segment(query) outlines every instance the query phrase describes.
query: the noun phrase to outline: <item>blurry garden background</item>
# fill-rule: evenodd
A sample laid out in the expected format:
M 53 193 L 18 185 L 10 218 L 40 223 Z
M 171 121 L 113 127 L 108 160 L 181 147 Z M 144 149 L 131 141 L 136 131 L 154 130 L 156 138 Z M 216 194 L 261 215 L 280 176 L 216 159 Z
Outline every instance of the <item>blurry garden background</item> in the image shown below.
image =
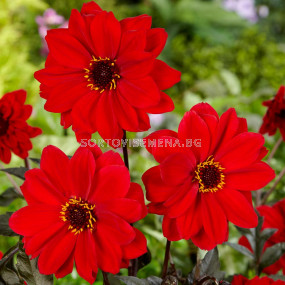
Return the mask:
M 164 27 L 169 36 L 161 58 L 173 67 L 183 72 L 181 82 L 168 91 L 176 106 L 174 112 L 161 115 L 151 115 L 152 128 L 149 132 L 136 134 L 140 138 L 144 137 L 151 131 L 163 128 L 177 130 L 178 124 L 184 113 L 197 103 L 203 101 L 210 103 L 220 114 L 231 107 L 236 108 L 238 115 L 247 118 L 250 130 L 257 132 L 260 126 L 266 110 L 261 101 L 271 99 L 281 84 L 285 84 L 285 0 L 121 0 L 100 0 L 96 2 L 104 9 L 112 10 L 118 19 L 135 16 L 146 13 L 153 17 L 153 27 Z M 39 85 L 32 75 L 37 70 L 43 68 L 48 51 L 43 38 L 48 28 L 65 27 L 72 8 L 80 9 L 83 3 L 89 1 L 77 0 L 0 0 L 0 97 L 7 92 L 22 88 L 28 91 L 28 103 L 33 105 L 34 109 L 30 124 L 43 128 L 43 135 L 33 139 L 34 148 L 29 156 L 39 158 L 44 147 L 50 144 L 56 145 L 69 155 L 73 154 L 78 145 L 72 131 L 68 129 L 66 137 L 60 123 L 60 115 L 49 113 L 43 109 L 45 100 L 39 98 Z M 160 275 L 164 253 L 165 241 L 161 232 L 161 219 L 150 214 L 136 226 L 146 234 L 153 260 L 138 273 L 141 278 L 151 275 Z M 226 245 L 219 245 L 222 268 L 228 275 L 239 273 L 252 277 L 255 273 L 249 267 L 248 259 Z M 156 163 L 143 148 L 132 148 L 129 153 L 132 181 L 140 183 L 142 173 Z M 191 248 L 186 241 L 173 242 L 172 253 L 176 267 L 187 273 L 192 267 L 191 258 Z M 285 147 L 284 142 L 271 162 L 272 166 L 278 174 L 285 164 Z M 19 198 L 6 207 L 0 198 L 0 214 L 17 209 L 25 205 L 25 201 Z M 87 284 L 75 273 L 55 282 L 55 284 Z M 270 198 L 271 203 L 285 197 L 285 178 Z M 0 249 L 3 253 L 16 242 L 16 238 L 0 237 Z M 11 186 L 4 174 L 0 172 L 0 193 Z M 270 150 L 281 135 L 277 133 L 275 137 L 266 137 L 266 145 Z M 230 225 L 230 242 L 237 242 L 239 235 L 235 227 Z M 14 156 L 10 166 L 24 165 L 23 161 Z M 128 133 L 128 137 L 135 137 L 135 134 Z M 102 283 L 98 274 L 97 283 Z

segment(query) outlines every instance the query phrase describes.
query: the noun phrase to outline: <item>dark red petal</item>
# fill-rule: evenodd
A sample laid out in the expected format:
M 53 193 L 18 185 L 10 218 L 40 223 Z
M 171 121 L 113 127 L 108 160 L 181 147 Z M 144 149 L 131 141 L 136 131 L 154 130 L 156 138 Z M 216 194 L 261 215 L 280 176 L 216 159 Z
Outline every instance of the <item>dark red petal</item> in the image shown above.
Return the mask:
M 262 215 L 264 217 L 263 228 L 275 228 L 280 229 L 283 227 L 284 221 L 284 217 L 282 214 L 282 212 L 277 211 L 277 209 L 273 207 L 268 207 L 270 206 L 262 205 L 264 206 L 259 206 L 257 209 L 261 216 Z
M 147 30 L 151 28 L 152 18 L 149 16 L 145 14 L 143 15 L 142 15 L 134 17 L 126 18 L 120 21 L 121 27 L 123 32 L 130 30 Z
M 153 152 L 153 148 L 151 147 L 155 144 L 152 144 L 157 140 L 163 137 L 169 137 L 178 138 L 178 134 L 175 132 L 171 130 L 163 129 L 165 130 L 162 130 L 156 131 L 152 133 L 145 138 L 145 146 L 148 151 L 152 154 Z M 150 142 L 154 141 L 153 142 L 153 143 Z
M 91 187 L 91 185 L 95 171 L 96 167 L 95 160 L 93 156 L 92 152 L 85 148 L 80 147 L 75 153 L 71 159 L 69 163 L 69 174 L 68 179 L 70 187 L 71 194 L 76 197 L 80 197 L 84 200 L 87 200 Z
M 155 28 L 147 31 L 147 36 L 146 51 L 152 53 L 154 57 L 156 57 L 160 54 L 164 47 L 168 36 L 165 30 L 161 28 Z
M 213 241 L 210 237 L 205 231 L 203 228 L 199 231 L 199 233 L 194 236 L 191 237 L 192 242 L 198 247 L 203 250 L 208 250 L 208 251 L 213 249 L 217 244 L 217 243 Z
M 164 203 L 164 206 L 168 208 L 167 215 L 170 218 L 175 218 L 180 216 L 186 212 L 196 201 L 197 196 L 198 192 L 198 183 L 194 183 L 194 184 L 188 182 L 188 183 L 179 188 L 184 188 L 183 189 L 179 189 L 180 193 L 177 193 L 176 198 L 175 196 Z
M 76 269 L 79 275 L 86 280 L 91 284 L 93 284 L 95 280 L 94 274 L 94 272 L 96 277 L 96 275 L 98 270 L 97 265 L 97 260 L 95 245 L 95 241 L 93 237 L 91 232 L 89 230 L 85 231 L 84 231 L 78 235 L 75 250 L 75 257 Z
M 122 247 L 115 243 L 111 240 L 109 235 L 106 236 L 106 235 L 105 231 L 99 231 L 99 228 L 94 234 L 97 257 L 98 268 L 99 268 L 103 271 L 114 274 L 116 274 L 119 272 L 122 258 Z
M 180 81 L 181 79 L 181 72 L 178 71 L 172 68 L 161 60 L 156 59 L 154 63 L 153 68 L 150 75 L 154 80 L 160 90 L 164 90 L 169 88 Z
M 212 145 L 210 152 L 212 153 L 216 152 L 215 153 L 219 150 L 223 150 L 224 145 L 228 143 L 229 140 L 233 138 L 236 134 L 239 126 L 239 122 L 235 109 L 231 108 L 224 113 L 223 113 L 220 119 L 217 130 L 217 136 L 215 141 Z
M 38 262 L 39 272 L 46 275 L 53 274 L 66 262 L 73 250 L 76 242 L 77 237 L 71 231 L 67 231 L 58 236 L 54 239 L 52 243 L 45 247 L 39 257 Z
M 136 110 L 121 96 L 116 96 L 113 98 L 115 106 L 114 111 L 115 113 L 121 128 L 130 131 L 135 132 L 139 131 L 139 122 Z
M 175 186 L 177 186 L 183 184 L 185 180 L 189 179 L 193 175 L 193 171 L 196 166 L 196 161 L 195 157 L 192 152 L 185 154 L 180 153 L 176 153 L 169 156 L 162 162 L 160 166 L 161 174 L 162 179 L 166 185 Z
M 58 206 L 65 203 L 66 198 L 60 190 L 55 186 L 57 185 L 52 184 L 46 175 L 42 170 L 38 169 L 31 169 L 24 174 L 26 179 L 24 183 L 21 187 L 25 199 L 29 205 L 35 205 L 42 204 L 49 205 Z
M 224 211 L 228 220 L 234 224 L 240 227 L 248 228 L 252 228 L 256 227 L 258 222 L 257 215 L 254 210 L 252 205 L 245 197 L 241 192 L 228 188 L 223 188 L 225 189 L 218 190 L 215 194 L 217 200 Z
M 162 227 L 163 233 L 163 234 L 168 240 L 173 241 L 177 241 L 183 238 L 181 230 L 181 228 L 178 228 L 178 224 L 177 220 L 182 218 L 177 218 L 171 219 L 166 216 L 163 219 Z
M 69 256 L 65 262 L 55 273 L 55 276 L 58 280 L 58 278 L 62 278 L 69 274 L 71 274 L 73 270 L 74 260 L 74 252 L 71 252 L 70 256 Z
M 70 188 L 69 190 L 66 184 L 66 181 L 68 181 L 67 177 L 67 173 L 69 161 L 69 158 L 58 148 L 54 146 L 48 146 L 43 150 L 40 165 L 41 169 L 44 171 L 47 176 L 49 180 L 59 191 L 63 193 L 68 197 L 70 193 Z
M 30 236 L 34 235 L 58 222 L 59 220 L 60 212 L 61 208 L 59 207 L 50 206 L 39 204 L 40 205 L 27 206 L 18 210 L 13 214 L 9 220 L 9 225 L 13 231 L 21 235 Z
M 219 116 L 215 109 L 210 105 L 207 103 L 202 102 L 195 105 L 189 110 L 191 111 L 195 111 L 197 114 L 202 115 L 212 115 L 216 117 L 219 121 Z
M 203 226 L 202 220 L 204 215 L 202 209 L 201 201 L 201 197 L 198 192 L 196 198 L 196 199 L 189 208 L 185 214 L 184 236 L 185 239 L 190 239 L 192 236 L 197 235 Z
M 11 153 L 10 149 L 4 146 L 0 146 L 0 160 L 5 163 L 7 164 L 10 163 L 11 159 Z
M 124 166 L 124 163 L 119 153 L 115 153 L 114 151 L 108 151 L 100 155 L 96 161 L 96 171 L 99 171 L 101 168 L 112 165 Z
M 142 177 L 142 180 L 145 186 L 146 190 L 146 196 L 147 200 L 154 202 L 162 202 L 170 198 L 175 192 L 175 187 L 171 187 L 163 182 L 161 178 L 160 167 L 156 166 L 151 168 L 144 173 Z
M 223 149 L 216 153 L 215 160 L 219 162 L 225 169 L 225 173 L 231 172 L 234 170 L 238 170 L 244 168 L 246 168 L 256 161 L 259 156 L 261 148 L 264 144 L 264 139 L 262 135 L 255 133 L 242 133 L 237 136 L 224 145 Z
M 118 94 L 126 99 L 129 103 L 135 107 L 140 108 L 145 108 L 155 106 L 160 100 L 160 94 L 158 89 L 155 83 L 152 78 L 148 76 L 140 79 L 126 79 L 122 78 L 122 79 L 118 81 Z
M 87 50 L 79 41 L 69 34 L 67 29 L 50 29 L 47 34 L 46 39 L 51 55 L 55 58 L 57 62 L 64 66 L 76 69 L 83 69 L 87 67 L 91 59 L 91 56 Z
M 208 157 L 209 149 L 211 143 L 210 132 L 209 134 L 209 129 L 205 121 L 194 111 L 188 111 L 190 112 L 186 112 L 178 127 L 178 134 L 180 139 L 195 140 L 199 139 L 201 142 L 201 147 L 198 147 L 192 146 L 191 149 L 195 154 L 198 160 L 203 161 Z
M 142 30 L 138 31 L 134 30 L 130 30 L 123 33 L 122 34 L 120 49 L 118 53 L 118 59 L 123 54 L 135 51 L 143 51 L 145 50 L 146 40 L 146 31 Z
M 95 174 L 94 179 L 94 185 L 91 187 L 94 187 L 94 191 L 93 195 L 91 194 L 90 199 L 96 203 L 98 201 L 107 201 L 111 199 L 120 198 L 124 198 L 128 192 L 130 185 L 130 175 L 128 169 L 124 166 L 109 166 L 103 168 Z
M 228 222 L 224 212 L 215 198 L 215 194 L 211 193 L 205 193 L 201 194 L 202 209 L 203 215 L 203 224 L 205 231 L 215 243 L 220 244 L 227 240 L 228 226 Z
M 82 14 L 87 14 L 85 15 L 92 14 L 93 14 L 95 10 L 96 11 L 102 11 L 101 7 L 93 1 L 91 1 L 87 3 L 83 3 L 81 11 Z
M 142 207 L 140 203 L 137 201 L 130 199 L 123 198 L 115 199 L 110 198 L 110 200 L 106 201 L 100 203 L 100 209 L 102 209 L 102 211 L 107 211 L 112 213 L 120 217 L 126 221 L 130 223 L 133 223 L 139 220 L 141 216 Z
M 247 168 L 240 169 L 240 170 L 229 173 L 227 173 L 225 178 L 226 186 L 233 189 L 249 191 L 257 190 L 262 188 L 268 184 L 275 176 L 275 172 L 270 166 L 263 162 L 254 163 L 254 164 Z
M 118 66 L 120 70 L 120 75 L 122 78 L 126 78 L 127 80 L 132 79 L 140 79 L 145 77 L 149 74 L 152 69 L 154 61 L 153 55 L 150 53 L 139 51 L 134 50 L 119 56 L 121 57 L 118 58 L 118 59 L 116 63 Z
M 138 219 L 143 219 L 147 214 L 147 208 L 145 204 L 144 194 L 142 189 L 140 185 L 137 183 L 135 183 L 131 182 L 129 191 L 128 192 L 125 198 L 131 199 L 136 201 L 140 203 L 141 207 L 141 208 L 140 218 Z
M 165 93 L 161 91 L 160 90 L 160 95 L 161 95 L 159 103 L 156 106 L 152 107 L 145 108 L 144 111 L 151 114 L 159 114 L 167 112 L 170 112 L 174 110 L 174 104 L 171 98 Z
M 136 235 L 135 239 L 129 244 L 125 246 L 123 246 L 123 252 L 124 258 L 129 259 L 133 259 L 138 257 L 142 255 L 147 252 L 147 242 L 145 237 L 140 231 L 135 228 L 134 229 Z
M 115 94 L 111 91 L 109 92 L 105 91 L 100 97 L 94 111 L 94 120 L 98 131 L 101 137 L 105 140 L 112 140 L 107 143 L 114 147 L 116 147 L 112 144 L 115 140 L 119 140 L 117 147 L 121 146 L 121 140 L 123 136 L 123 132 L 121 128 L 120 128 L 118 124 L 118 120 L 115 115 L 114 110 L 115 106 L 113 107 L 114 102 L 112 98 Z
M 104 12 L 97 14 L 94 18 L 91 23 L 90 30 L 91 38 L 94 43 L 94 49 L 96 53 L 95 56 L 105 58 L 107 57 L 111 59 L 115 59 L 119 48 L 121 36 L 121 27 L 119 22 L 114 16 L 112 12 Z

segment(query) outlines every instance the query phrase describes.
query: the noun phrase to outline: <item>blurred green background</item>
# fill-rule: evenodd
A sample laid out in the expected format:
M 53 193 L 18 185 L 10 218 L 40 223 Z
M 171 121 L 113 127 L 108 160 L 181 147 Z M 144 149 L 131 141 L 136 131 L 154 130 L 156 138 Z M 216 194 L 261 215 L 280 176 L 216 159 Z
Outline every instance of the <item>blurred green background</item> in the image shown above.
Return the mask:
M 151 131 L 162 128 L 177 130 L 178 124 L 184 113 L 197 103 L 203 101 L 210 103 L 220 114 L 230 107 L 235 107 L 239 116 L 246 117 L 251 131 L 258 131 L 266 110 L 261 103 L 274 95 L 281 84 L 285 84 L 285 0 L 231 0 L 225 1 L 209 0 L 101 0 L 97 3 L 104 9 L 114 11 L 115 16 L 120 19 L 146 13 L 153 17 L 153 27 L 164 27 L 169 35 L 166 46 L 160 58 L 183 73 L 181 82 L 168 91 L 175 103 L 175 111 L 169 114 L 151 116 L 152 128 L 149 132 L 135 135 L 140 138 Z M 78 146 L 71 129 L 66 137 L 59 123 L 60 115 L 46 112 L 43 108 L 44 100 L 39 97 L 39 83 L 33 78 L 33 73 L 44 66 L 45 58 L 42 46 L 43 42 L 39 33 L 39 27 L 35 17 L 42 16 L 47 9 L 51 8 L 68 20 L 72 8 L 80 9 L 83 3 L 89 1 L 75 0 L 0 0 L 0 96 L 7 92 L 22 88 L 28 91 L 28 101 L 34 108 L 30 123 L 43 129 L 43 135 L 33 140 L 34 149 L 30 152 L 30 156 L 39 158 L 43 148 L 50 144 L 56 145 L 71 156 Z M 164 252 L 165 240 L 161 232 L 161 218 L 150 215 L 136 226 L 146 234 L 153 257 L 152 262 L 139 272 L 140 277 L 160 274 Z M 253 272 L 248 265 L 247 259 L 227 246 L 221 244 L 220 249 L 222 268 L 228 274 L 241 273 L 252 276 Z M 143 148 L 130 149 L 130 161 L 132 180 L 139 183 L 142 173 L 156 163 Z M 190 251 L 187 241 L 173 243 L 172 254 L 177 267 L 187 274 L 191 269 Z M 284 166 L 285 154 L 284 144 L 279 149 L 271 164 L 278 174 Z M 78 276 L 77 272 L 55 282 L 55 284 L 88 284 Z M 0 208 L 1 214 L 7 211 L 14 211 L 26 203 L 18 198 L 9 206 Z M 270 199 L 271 203 L 284 197 L 284 179 Z M 5 252 L 17 239 L 0 237 L 0 250 Z M 4 174 L 0 172 L 0 193 L 10 186 Z M 277 133 L 275 137 L 266 137 L 266 145 L 270 150 L 281 135 Z M 239 237 L 235 228 L 230 226 L 230 240 L 235 243 Z M 10 166 L 20 166 L 25 162 L 14 156 Z M 102 283 L 100 274 L 97 283 Z M 136 134 L 128 134 L 130 138 Z

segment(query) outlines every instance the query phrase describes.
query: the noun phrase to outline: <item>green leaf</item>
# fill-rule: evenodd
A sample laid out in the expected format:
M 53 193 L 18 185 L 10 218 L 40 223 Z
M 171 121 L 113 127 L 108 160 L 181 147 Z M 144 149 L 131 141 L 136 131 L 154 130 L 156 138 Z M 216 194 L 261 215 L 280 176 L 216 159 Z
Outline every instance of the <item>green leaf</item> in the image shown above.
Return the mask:
M 285 243 L 279 243 L 267 248 L 263 254 L 261 258 L 260 267 L 262 269 L 266 267 L 271 265 L 281 258 L 281 257 L 285 252 Z
M 22 248 L 21 247 L 20 251 L 17 256 L 17 262 L 16 266 L 21 277 L 30 285 L 49 285 L 53 284 L 53 275 L 44 275 L 39 273 L 37 266 L 37 259 L 30 260 Z
M 7 263 L 12 258 L 13 258 L 14 255 L 18 252 L 19 248 L 19 244 L 17 243 L 16 245 L 12 247 L 5 253 L 0 261 L 0 271 Z
M 15 199 L 20 198 L 24 198 L 16 192 L 13 187 L 11 187 L 6 190 L 0 195 L 0 206 L 7 206 L 12 203 Z
M 11 216 L 14 213 L 10 212 L 5 213 L 7 214 L 1 215 L 0 216 L 0 235 L 7 236 L 17 236 L 19 235 L 14 232 L 12 230 L 9 226 L 9 220 Z
M 195 281 L 205 276 L 209 276 L 214 277 L 218 279 L 222 279 L 224 276 L 224 272 L 220 271 L 220 266 L 219 255 L 217 247 L 216 247 L 210 251 L 207 252 L 205 256 L 201 262 L 196 264 L 192 271 L 188 276 L 187 279 Z
M 151 253 L 149 249 L 150 248 L 147 248 L 147 252 L 138 258 L 138 270 L 139 270 L 144 267 L 150 263 L 152 258 Z
M 254 259 L 254 254 L 245 247 L 241 245 L 233 243 L 228 242 L 224 243 L 226 244 L 238 251 L 244 255 L 252 259 Z
M 2 171 L 8 173 L 17 177 L 23 180 L 25 180 L 25 176 L 24 176 L 26 171 L 28 171 L 28 168 L 24 167 L 20 167 L 16 168 L 10 168 L 0 169 Z
M 29 159 L 33 162 L 37 164 L 40 164 L 40 158 L 33 158 L 29 157 Z
M 3 268 L 0 273 L 1 278 L 5 281 L 5 285 L 21 285 L 23 284 L 20 280 L 16 272 L 9 268 Z

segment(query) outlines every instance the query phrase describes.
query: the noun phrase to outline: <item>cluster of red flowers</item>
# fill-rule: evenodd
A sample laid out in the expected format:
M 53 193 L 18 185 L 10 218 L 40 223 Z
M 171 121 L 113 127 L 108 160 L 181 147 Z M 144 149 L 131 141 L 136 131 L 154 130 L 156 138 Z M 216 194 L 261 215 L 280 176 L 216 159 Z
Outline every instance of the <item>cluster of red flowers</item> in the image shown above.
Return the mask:
M 199 248 L 209 250 L 228 240 L 228 221 L 242 228 L 252 228 L 257 226 L 258 218 L 253 206 L 251 192 L 266 186 L 275 176 L 273 169 L 261 160 L 267 155 L 262 134 L 248 132 L 246 120 L 238 117 L 234 109 L 230 109 L 220 116 L 209 104 L 201 103 L 191 108 L 184 116 L 177 131 L 163 130 L 152 133 L 146 138 L 146 142 L 156 140 L 169 143 L 158 145 L 146 143 L 147 149 L 159 164 L 146 171 L 142 178 L 150 205 L 145 206 L 143 191 L 139 185 L 131 182 L 129 172 L 119 154 L 112 151 L 102 153 L 98 147 L 86 148 L 80 147 L 71 159 L 56 147 L 48 146 L 43 151 L 39 169 L 33 169 L 26 172 L 26 179 L 21 188 L 28 205 L 13 214 L 9 222 L 11 229 L 22 236 L 26 254 L 34 258 L 38 256 L 38 269 L 43 274 L 54 274 L 58 279 L 72 272 L 74 263 L 80 276 L 91 283 L 95 281 L 98 269 L 115 274 L 122 268 L 128 267 L 130 260 L 137 258 L 147 251 L 145 236 L 131 224 L 145 217 L 147 212 L 164 216 L 162 226 L 164 236 L 171 241 L 191 239 Z M 124 130 L 135 132 L 148 130 L 150 126 L 148 114 L 172 111 L 174 106 L 169 96 L 162 91 L 172 86 L 180 80 L 180 73 L 157 58 L 166 44 L 167 34 L 162 28 L 151 29 L 151 16 L 143 15 L 118 21 L 111 12 L 103 11 L 94 1 L 83 5 L 81 12 L 72 10 L 68 28 L 50 30 L 46 38 L 50 51 L 44 69 L 35 73 L 36 79 L 40 81 L 41 98 L 46 99 L 45 110 L 61 114 L 61 123 L 64 128 L 72 127 L 78 140 L 89 138 L 97 131 L 105 140 L 122 139 Z M 31 127 L 26 122 L 32 111 L 31 105 L 24 105 L 26 94 L 22 89 L 5 95 L 0 101 L 0 160 L 9 163 L 12 151 L 22 158 L 26 158 L 32 146 L 29 139 L 41 133 L 40 129 Z M 281 87 L 275 99 L 264 104 L 269 107 L 260 132 L 273 135 L 278 127 L 285 139 L 285 103 L 284 99 L 285 87 Z M 279 229 L 266 243 L 265 248 L 284 241 L 285 199 L 271 207 L 263 206 L 257 209 L 265 218 L 263 229 L 272 227 Z M 235 276 L 232 285 L 285 284 L 281 281 L 275 282 L 267 277 L 248 280 L 241 276 Z M 278 261 L 263 272 L 274 273 L 285 267 L 285 255 Z M 201 144 L 189 147 L 185 141 L 200 139 Z M 250 248 L 244 237 L 241 242 Z
M 258 207 L 257 209 L 260 215 L 264 217 L 264 221 L 262 226 L 262 230 L 269 228 L 273 228 L 277 230 L 267 241 L 264 246 L 263 250 L 264 252 L 267 248 L 279 243 L 285 242 L 285 199 L 283 199 L 272 206 L 272 207 L 265 205 Z M 263 269 L 263 272 L 270 274 L 276 274 L 281 269 L 285 275 L 285 253 L 282 257 L 273 264 Z M 239 244 L 240 244 L 246 247 L 253 252 L 252 246 L 250 244 L 247 238 L 244 236 L 239 240 Z
M 274 281 L 274 280 L 268 277 L 261 277 L 263 278 L 256 277 L 250 280 L 249 280 L 245 277 L 241 275 L 237 275 L 236 277 L 235 275 L 232 281 L 232 285 L 285 285 L 285 282 L 281 280 Z

